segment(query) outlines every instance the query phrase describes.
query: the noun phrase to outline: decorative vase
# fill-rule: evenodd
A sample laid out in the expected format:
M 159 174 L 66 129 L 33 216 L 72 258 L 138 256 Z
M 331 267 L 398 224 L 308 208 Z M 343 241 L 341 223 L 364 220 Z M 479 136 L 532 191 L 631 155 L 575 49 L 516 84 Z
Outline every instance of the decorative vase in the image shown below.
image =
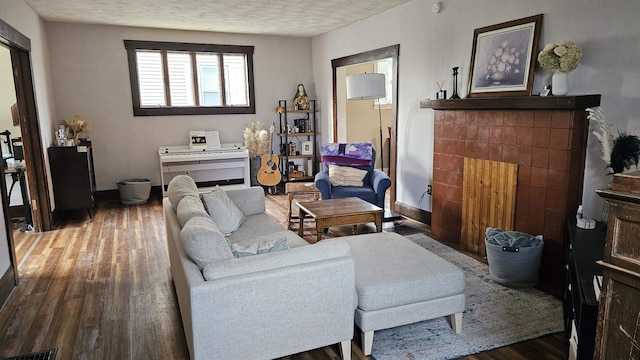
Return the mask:
M 258 156 L 256 157 L 252 157 L 248 160 L 250 160 L 250 185 L 253 186 L 259 186 L 260 184 L 257 180 L 257 175 L 260 169 L 261 165 L 261 158 L 262 157 Z
M 552 76 L 552 93 L 557 96 L 566 95 L 568 92 L 568 80 L 569 72 L 563 72 L 559 70 L 555 70 Z

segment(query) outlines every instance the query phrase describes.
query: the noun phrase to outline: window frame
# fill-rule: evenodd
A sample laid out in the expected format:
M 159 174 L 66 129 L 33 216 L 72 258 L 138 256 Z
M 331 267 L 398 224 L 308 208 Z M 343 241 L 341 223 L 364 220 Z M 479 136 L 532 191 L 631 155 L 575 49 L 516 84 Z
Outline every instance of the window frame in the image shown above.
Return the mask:
M 253 69 L 253 58 L 254 46 L 186 43 L 129 40 L 123 40 L 127 53 L 133 110 L 134 116 L 160 116 L 183 115 L 213 115 L 236 114 L 255 114 L 255 93 Z M 166 51 L 178 51 L 194 53 L 215 53 L 221 56 L 225 54 L 246 54 L 247 76 L 247 87 L 249 106 L 234 106 L 226 105 L 216 106 L 186 106 L 174 107 L 170 106 L 154 107 L 141 107 L 140 98 L 136 52 L 139 50 L 162 51 L 163 65 L 166 71 Z M 165 70 L 163 75 L 166 85 L 168 81 L 168 75 Z M 223 82 L 221 95 L 224 95 L 224 80 L 222 76 L 219 81 Z M 194 76 L 196 92 L 200 86 Z M 224 67 L 223 63 L 220 67 L 222 74 Z

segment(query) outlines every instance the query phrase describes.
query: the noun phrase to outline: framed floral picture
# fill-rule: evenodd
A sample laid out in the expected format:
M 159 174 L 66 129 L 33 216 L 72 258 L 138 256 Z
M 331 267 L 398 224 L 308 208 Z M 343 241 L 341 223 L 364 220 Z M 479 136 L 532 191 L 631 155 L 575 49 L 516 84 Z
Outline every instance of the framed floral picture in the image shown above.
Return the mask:
M 474 33 L 468 90 L 468 97 L 526 96 L 531 95 L 533 85 L 535 61 L 539 40 L 540 29 L 543 15 L 539 14 L 534 16 L 476 29 Z

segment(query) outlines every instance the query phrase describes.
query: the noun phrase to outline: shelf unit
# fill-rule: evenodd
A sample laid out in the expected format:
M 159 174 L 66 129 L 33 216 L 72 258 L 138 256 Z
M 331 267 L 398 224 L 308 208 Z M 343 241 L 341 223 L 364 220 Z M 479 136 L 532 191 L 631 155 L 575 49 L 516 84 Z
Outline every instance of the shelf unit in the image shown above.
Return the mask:
M 309 110 L 295 110 L 287 109 L 287 100 L 279 100 L 278 106 L 285 109 L 279 113 L 279 122 L 280 126 L 279 131 L 276 135 L 280 138 L 279 156 L 280 162 L 280 170 L 282 174 L 282 182 L 297 181 L 309 181 L 313 180 L 317 171 L 317 147 L 316 136 L 317 138 L 316 116 L 317 112 L 315 100 L 310 100 Z M 297 165 L 302 165 L 302 169 L 306 170 L 304 176 L 298 177 L 291 177 L 291 173 L 288 165 L 291 160 Z M 304 120 L 310 129 L 304 132 L 294 132 L 295 120 Z M 310 141 L 312 146 L 311 154 L 302 154 L 301 146 L 303 141 Z M 304 163 L 296 163 L 295 160 L 311 160 L 312 163 L 310 169 L 306 168 Z M 296 153 L 292 155 L 290 151 L 290 142 L 296 143 Z M 293 119 L 289 119 L 295 115 L 302 115 Z M 291 128 L 291 132 L 287 131 Z M 309 170 L 312 173 L 308 174 Z

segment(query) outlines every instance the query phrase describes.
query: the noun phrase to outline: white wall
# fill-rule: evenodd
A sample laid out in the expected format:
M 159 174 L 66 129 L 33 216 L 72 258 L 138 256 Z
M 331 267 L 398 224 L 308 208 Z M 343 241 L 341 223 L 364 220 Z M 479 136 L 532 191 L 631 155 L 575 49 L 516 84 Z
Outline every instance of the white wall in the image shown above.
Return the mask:
M 435 98 L 436 82 L 446 79 L 445 87 L 451 95 L 451 68 L 458 65 L 461 69 L 458 86 L 460 96 L 465 98 L 474 29 L 542 13 L 544 14 L 541 36 L 541 45 L 563 38 L 574 40 L 581 46 L 585 54 L 578 68 L 570 75 L 570 95 L 589 94 L 602 94 L 602 106 L 608 118 L 617 128 L 640 135 L 640 68 L 637 63 L 640 58 L 640 2 L 636 0 L 567 0 L 563 1 L 545 0 L 444 0 L 443 12 L 437 16 L 430 11 L 434 1 L 416 0 L 376 16 L 314 38 L 312 43 L 314 76 L 318 98 L 322 107 L 320 115 L 322 133 L 321 142 L 330 140 L 332 117 L 331 59 L 337 58 L 400 43 L 399 70 L 397 200 L 403 203 L 431 211 L 430 199 L 418 202 L 427 185 L 431 183 L 433 148 L 433 110 L 419 108 L 419 101 L 428 98 Z M 586 216 L 599 219 L 602 202 L 593 190 L 605 186 L 610 179 L 606 176 L 599 145 L 591 135 L 588 143 L 583 202 Z M 534 93 L 538 93 L 544 84 L 550 83 L 550 72 L 537 68 L 534 84 Z
M 292 100 L 298 84 L 303 83 L 310 97 L 315 97 L 314 85 L 312 81 L 311 40 L 303 38 L 231 34 L 150 29 L 47 22 L 46 26 L 49 41 L 57 120 L 76 115 L 84 116 L 91 124 L 90 138 L 94 147 L 97 190 L 117 189 L 117 180 L 133 177 L 145 177 L 151 179 L 153 185 L 160 185 L 160 171 L 157 150 L 162 145 L 188 145 L 188 130 L 219 130 L 221 143 L 243 142 L 242 131 L 248 122 L 261 121 L 266 124 L 279 121 L 275 109 L 279 99 Z M 127 57 L 123 39 L 243 45 L 254 45 L 254 70 L 256 101 L 256 115 L 154 116 L 133 116 Z

